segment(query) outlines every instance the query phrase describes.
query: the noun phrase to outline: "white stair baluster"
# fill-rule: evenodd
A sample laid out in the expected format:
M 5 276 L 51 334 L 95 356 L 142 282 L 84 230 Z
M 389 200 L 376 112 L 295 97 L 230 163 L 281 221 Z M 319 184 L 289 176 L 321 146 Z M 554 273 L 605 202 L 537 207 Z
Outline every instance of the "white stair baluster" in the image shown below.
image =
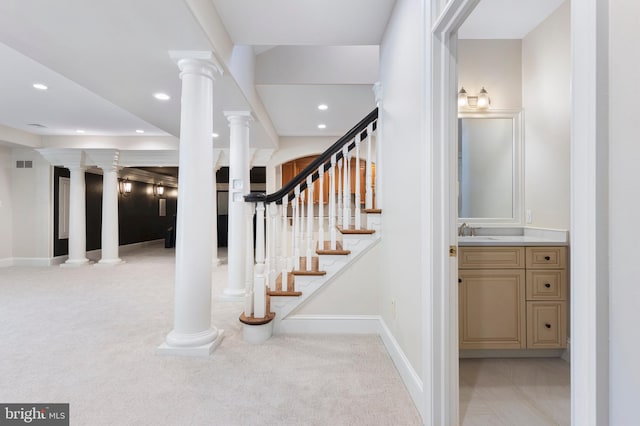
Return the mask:
M 342 194 L 343 196 L 342 227 L 347 230 L 350 226 L 350 206 L 351 202 L 350 198 L 350 181 L 349 177 L 350 161 L 350 155 L 348 149 L 348 144 L 343 147 L 343 159 L 344 163 L 343 172 L 343 189 Z
M 318 245 L 317 243 L 319 249 L 324 249 L 324 163 L 318 168 L 319 182 L 318 207 Z
M 283 290 L 284 288 L 288 271 L 288 246 L 289 242 L 287 238 L 288 236 L 288 227 L 289 229 L 287 212 L 289 204 L 288 199 L 288 195 L 285 195 L 282 200 L 281 209 L 282 218 L 281 231 L 281 253 L 280 266 L 282 280 Z
M 299 244 L 300 222 L 299 214 L 300 188 L 298 184 L 295 189 L 295 197 L 293 201 L 294 209 L 294 222 L 293 243 L 294 247 L 292 263 L 294 269 L 298 269 L 297 265 L 299 264 L 300 249 Z
M 338 169 L 337 173 L 338 177 L 337 186 L 337 211 L 336 209 L 337 224 L 341 226 L 343 222 L 342 221 L 343 216 L 342 215 L 342 173 L 343 159 L 340 159 L 337 164 L 338 165 Z
M 276 203 L 272 202 L 267 206 L 269 217 L 267 231 L 267 240 L 266 244 L 268 253 L 267 256 L 267 279 L 268 285 L 271 290 L 275 290 L 275 283 L 278 267 L 278 261 L 280 253 L 280 223 L 278 215 L 279 211 L 279 208 Z
M 306 250 L 306 271 L 312 271 L 311 263 L 313 250 L 313 233 L 314 229 L 313 222 L 314 213 L 313 204 L 313 186 L 312 175 L 309 175 L 306 180 L 307 186 L 307 207 Z
M 329 222 L 330 244 L 330 250 L 336 250 L 337 246 L 336 213 L 336 170 L 337 172 L 336 163 L 336 154 L 333 154 L 331 158 L 330 178 L 329 201 Z
M 373 124 L 370 123 L 367 127 L 367 136 L 366 140 L 367 148 L 366 167 L 365 172 L 365 209 L 373 209 L 373 190 L 372 169 L 371 152 L 372 146 L 372 142 Z
M 296 260 L 298 262 L 298 266 L 295 270 L 302 270 L 300 257 L 306 256 L 305 231 L 305 202 L 306 192 L 301 190 L 300 197 L 300 231 L 298 236 L 299 238 L 299 254 Z
M 355 211 L 354 225 L 355 229 L 361 229 L 361 204 L 361 194 L 360 161 L 360 149 L 361 137 L 359 132 L 356 136 L 355 145 L 355 207 L 354 205 Z

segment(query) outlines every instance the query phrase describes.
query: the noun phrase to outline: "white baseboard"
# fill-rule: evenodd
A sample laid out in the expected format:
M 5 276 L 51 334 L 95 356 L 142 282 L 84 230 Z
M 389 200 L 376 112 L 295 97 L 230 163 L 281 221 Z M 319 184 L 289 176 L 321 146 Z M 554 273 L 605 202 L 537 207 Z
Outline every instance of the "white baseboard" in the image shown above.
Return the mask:
M 292 315 L 280 321 L 276 325 L 275 334 L 375 334 L 379 336 L 401 377 L 413 401 L 421 415 L 424 419 L 423 400 L 423 382 L 409 361 L 404 352 L 382 318 L 377 315 L 345 315 L 341 316 L 331 315 Z
M 380 316 L 379 321 L 379 334 L 411 397 L 422 418 L 425 419 L 424 405 L 423 404 L 424 394 L 423 381 L 413 367 L 402 349 L 382 318 Z
M 0 267 L 6 267 L 13 266 L 14 262 L 13 263 L 13 258 L 3 258 L 5 259 L 0 259 Z
M 24 266 L 33 267 L 50 266 L 53 259 L 49 258 L 25 258 L 19 257 L 21 258 L 13 258 L 13 266 Z
M 380 317 L 373 315 L 291 315 L 286 318 L 276 323 L 275 334 L 379 334 L 379 325 Z

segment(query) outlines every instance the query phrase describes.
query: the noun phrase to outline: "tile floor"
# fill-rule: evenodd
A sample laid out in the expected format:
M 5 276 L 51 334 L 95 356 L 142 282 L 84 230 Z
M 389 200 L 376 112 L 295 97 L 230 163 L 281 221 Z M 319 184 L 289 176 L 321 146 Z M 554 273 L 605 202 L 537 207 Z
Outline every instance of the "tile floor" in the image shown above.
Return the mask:
M 570 425 L 570 365 L 560 358 L 525 358 L 521 359 L 460 359 L 460 424 L 464 426 L 490 425 L 495 426 L 525 426 Z

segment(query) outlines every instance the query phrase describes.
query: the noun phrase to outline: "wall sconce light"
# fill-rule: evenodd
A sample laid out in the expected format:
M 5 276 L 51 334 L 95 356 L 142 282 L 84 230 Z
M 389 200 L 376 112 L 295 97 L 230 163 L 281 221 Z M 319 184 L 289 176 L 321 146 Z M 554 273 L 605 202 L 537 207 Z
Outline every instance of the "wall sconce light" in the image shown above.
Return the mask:
M 162 197 L 164 194 L 164 192 L 165 188 L 161 185 L 154 185 L 153 189 L 154 195 L 158 197 Z
M 490 104 L 490 99 L 487 92 L 483 86 L 481 90 L 477 96 L 469 96 L 463 86 L 458 93 L 458 109 L 488 109 Z
M 131 193 L 132 189 L 132 183 L 127 179 L 119 181 L 119 191 L 121 195 L 126 196 Z

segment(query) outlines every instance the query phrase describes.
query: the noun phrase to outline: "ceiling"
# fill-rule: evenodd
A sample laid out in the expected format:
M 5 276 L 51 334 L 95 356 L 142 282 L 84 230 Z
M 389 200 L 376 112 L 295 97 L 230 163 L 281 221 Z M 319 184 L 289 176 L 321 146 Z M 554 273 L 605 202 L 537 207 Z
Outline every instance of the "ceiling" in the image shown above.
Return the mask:
M 463 39 L 522 39 L 560 6 L 566 0 L 481 0 L 472 13 L 458 30 L 458 38 Z
M 252 124 L 251 135 L 253 148 L 275 148 L 277 144 L 269 134 L 274 128 L 278 136 L 339 136 L 375 107 L 372 85 L 378 78 L 379 46 L 395 0 L 155 0 L 111 0 L 107 2 L 94 0 L 1 0 L 0 5 L 0 122 L 0 129 L 15 129 L 43 136 L 117 136 L 155 138 L 179 136 L 181 87 L 178 68 L 168 55 L 169 50 L 215 50 L 188 4 L 212 2 L 233 45 L 250 45 L 255 55 L 254 92 L 267 113 Z M 521 30 L 531 29 L 560 4 L 561 0 L 514 1 L 510 0 L 482 0 L 476 11 L 481 29 L 470 19 L 460 31 L 462 36 L 485 38 L 508 38 L 519 35 L 510 28 L 503 34 L 485 32 L 497 28 L 496 19 Z M 214 84 L 214 132 L 219 134 L 213 146 L 226 147 L 229 143 L 229 132 L 223 110 L 251 110 L 255 103 L 234 76 L 227 72 Z M 152 95 L 158 92 L 168 93 L 171 100 L 157 101 Z M 504 18 L 511 15 L 530 18 L 528 23 L 518 20 Z M 47 90 L 36 90 L 32 86 L 36 82 L 49 86 Z M 318 103 L 329 105 L 326 111 L 317 110 Z

